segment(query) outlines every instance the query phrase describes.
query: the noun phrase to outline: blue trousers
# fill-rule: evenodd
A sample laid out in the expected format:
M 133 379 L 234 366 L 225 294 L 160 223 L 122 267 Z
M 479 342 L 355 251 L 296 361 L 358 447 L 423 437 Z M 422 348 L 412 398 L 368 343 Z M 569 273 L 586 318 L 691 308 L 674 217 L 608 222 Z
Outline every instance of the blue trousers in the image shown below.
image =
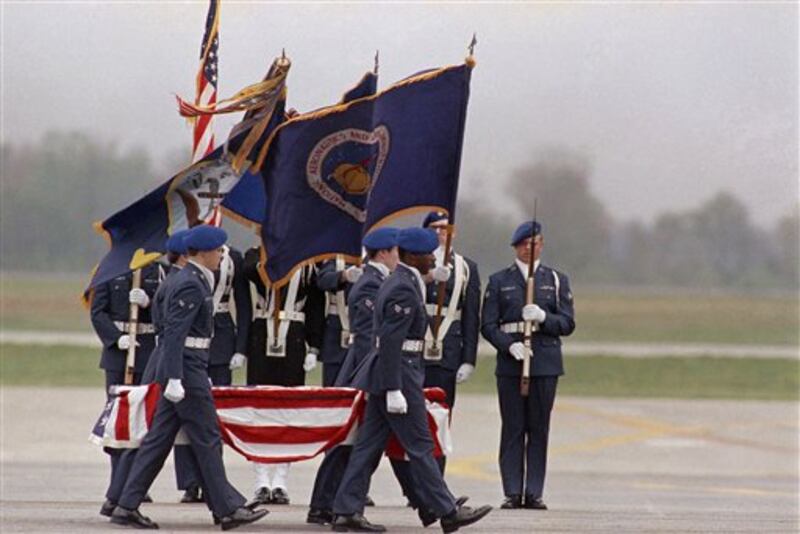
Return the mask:
M 409 466 L 419 497 L 438 518 L 455 511 L 455 500 L 445 483 L 433 455 L 434 444 L 430 433 L 422 387 L 402 388 L 408 405 L 407 414 L 389 414 L 386 409 L 386 393 L 371 396 L 367 404 L 364 422 L 358 433 L 348 465 L 334 500 L 333 512 L 338 515 L 350 515 L 356 513 L 363 513 L 365 498 L 369 490 L 370 479 L 386 446 L 390 433 L 394 433 L 409 457 Z
M 213 400 L 209 388 L 187 387 L 185 398 L 178 403 L 172 403 L 163 397 L 159 400 L 150 430 L 144 439 L 132 464 L 129 475 L 117 504 L 127 509 L 137 509 L 156 476 L 160 471 L 172 447 L 175 437 L 182 425 L 187 434 L 200 468 L 201 483 L 210 509 L 220 518 L 229 515 L 244 503 L 244 498 L 237 492 L 233 493 L 226 476 L 221 454 L 222 445 Z
M 526 399 L 520 393 L 520 377 L 497 376 L 497 382 L 499 403 L 502 423 L 499 462 L 504 493 L 507 496 L 523 494 L 534 498 L 542 498 L 546 472 L 550 417 L 554 402 L 558 378 L 554 376 L 531 377 L 529 395 Z

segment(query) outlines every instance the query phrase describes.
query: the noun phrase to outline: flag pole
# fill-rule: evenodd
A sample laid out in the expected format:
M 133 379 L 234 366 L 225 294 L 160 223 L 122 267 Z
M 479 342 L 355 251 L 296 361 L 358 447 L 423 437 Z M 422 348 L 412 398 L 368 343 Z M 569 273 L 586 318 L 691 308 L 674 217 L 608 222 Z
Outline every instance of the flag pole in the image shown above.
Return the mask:
M 127 350 L 126 362 L 124 380 L 124 385 L 129 385 L 133 384 L 134 376 L 136 353 L 136 340 L 138 328 L 138 316 L 139 308 L 138 304 L 131 303 L 129 307 L 129 320 L 128 324 L 129 346 Z M 141 285 L 141 268 L 133 270 L 132 289 L 140 289 Z

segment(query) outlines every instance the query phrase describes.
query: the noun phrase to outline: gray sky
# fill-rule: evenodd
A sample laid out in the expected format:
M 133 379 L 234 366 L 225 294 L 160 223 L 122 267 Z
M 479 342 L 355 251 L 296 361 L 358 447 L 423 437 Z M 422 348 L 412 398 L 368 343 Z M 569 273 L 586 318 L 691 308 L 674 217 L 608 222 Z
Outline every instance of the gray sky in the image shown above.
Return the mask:
M 662 211 L 695 207 L 723 188 L 732 191 L 750 207 L 755 221 L 768 226 L 798 203 L 798 8 L 795 3 L 707 4 L 650 3 L 626 4 L 273 4 L 222 0 L 220 43 L 220 97 L 224 97 L 259 79 L 283 46 L 294 63 L 289 76 L 289 105 L 302 111 L 333 103 L 371 67 L 375 50 L 380 49 L 380 87 L 424 68 L 462 62 L 473 31 L 478 32 L 477 67 L 473 74 L 460 191 L 463 198 L 491 197 L 494 185 L 546 148 L 568 147 L 589 155 L 593 164 L 592 189 L 617 218 L 649 220 Z M 191 131 L 177 113 L 173 92 L 191 98 L 207 2 L 14 2 L 2 0 L 2 134 L 5 142 L 33 141 L 49 128 L 82 130 L 125 147 L 144 146 L 159 160 L 169 150 L 185 147 L 189 158 Z M 230 119 L 216 122 L 218 139 L 233 124 Z M 491 198 L 498 207 L 504 202 L 499 194 Z

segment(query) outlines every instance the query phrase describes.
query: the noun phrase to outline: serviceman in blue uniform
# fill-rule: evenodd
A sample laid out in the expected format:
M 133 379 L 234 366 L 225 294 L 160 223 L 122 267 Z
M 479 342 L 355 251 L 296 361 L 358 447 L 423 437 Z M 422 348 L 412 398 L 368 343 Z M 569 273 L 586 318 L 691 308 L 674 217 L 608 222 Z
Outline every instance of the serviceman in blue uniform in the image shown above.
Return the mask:
M 434 266 L 433 250 L 439 245 L 433 230 L 418 228 L 407 228 L 398 232 L 399 264 L 380 288 L 374 304 L 373 339 L 372 348 L 355 373 L 353 386 L 370 393 L 363 424 L 359 431 L 346 471 L 335 498 L 333 530 L 382 532 L 385 527 L 371 524 L 362 513 L 370 479 L 392 432 L 408 454 L 413 478 L 422 501 L 440 522 L 444 532 L 450 532 L 479 520 L 491 511 L 490 505 L 475 509 L 458 505 L 445 483 L 433 455 L 434 446 L 428 423 L 423 389 L 424 375 L 423 353 L 424 337 L 428 322 L 425 307 L 425 285 L 423 278 Z
M 164 297 L 167 293 L 174 276 L 186 264 L 186 248 L 182 240 L 189 230 L 180 230 L 170 235 L 165 244 L 167 260 L 171 265 L 166 276 L 159 286 L 152 299 L 149 308 L 156 338 L 160 335 L 160 330 L 163 326 L 164 313 L 163 308 Z M 122 450 L 108 488 L 106 492 L 106 500 L 101 507 L 100 514 L 110 517 L 116 505 L 130 471 L 131 464 L 135 458 L 137 449 Z M 158 361 L 158 344 L 156 340 L 156 346 L 151 353 L 141 379 L 141 384 L 148 384 L 154 382 L 156 366 Z
M 140 288 L 132 288 L 133 274 L 129 273 L 117 277 L 96 287 L 91 300 L 91 322 L 102 344 L 100 366 L 105 372 L 105 383 L 107 399 L 110 386 L 124 384 L 127 353 L 130 346 L 130 308 L 133 303 L 139 307 L 136 329 L 136 354 L 133 378 L 133 385 L 139 384 L 144 370 L 155 345 L 154 329 L 149 310 L 150 303 L 163 277 L 163 271 L 158 263 L 154 262 L 142 269 Z M 106 448 L 110 458 L 111 470 L 110 481 L 114 480 L 115 473 L 122 450 Z
M 426 334 L 425 371 L 425 387 L 440 387 L 445 391 L 447 403 L 452 413 L 456 396 L 456 384 L 466 382 L 475 370 L 480 324 L 480 298 L 481 284 L 477 265 L 474 261 L 451 250 L 447 263 L 453 272 L 446 279 L 446 291 L 440 316 L 438 330 L 434 339 L 434 326 L 438 304 L 440 282 L 435 278 L 427 284 L 427 295 L 426 304 L 430 326 Z M 437 231 L 439 246 L 434 252 L 438 270 L 445 266 L 444 257 L 449 221 L 446 213 L 437 211 L 427 214 L 422 226 Z M 444 472 L 445 456 L 440 458 L 440 466 Z
M 305 266 L 295 271 L 290 280 L 277 291 L 273 288 L 267 290 L 259 274 L 260 248 L 252 248 L 245 253 L 244 269 L 246 277 L 254 286 L 255 310 L 249 333 L 247 356 L 247 385 L 273 385 L 289 387 L 305 385 L 306 374 L 315 368 L 322 340 L 324 319 L 324 295 L 316 286 L 313 266 Z M 288 481 L 290 463 L 268 464 L 253 462 L 256 478 L 255 497 L 259 502 L 283 505 L 289 504 Z M 276 329 L 275 312 L 276 302 L 280 304 Z
M 138 511 L 143 497 L 162 467 L 180 427 L 186 432 L 200 467 L 201 484 L 209 506 L 225 531 L 257 520 L 266 515 L 267 510 L 252 510 L 244 505 L 241 495 L 233 491 L 226 477 L 221 454 L 221 437 L 208 377 L 208 352 L 213 331 L 213 270 L 218 268 L 226 233 L 221 229 L 203 225 L 192 229 L 184 239 L 190 261 L 174 278 L 162 305 L 166 313 L 159 341 L 159 360 L 155 376 L 164 389 L 156 408 L 150 430 L 142 442 L 111 520 L 115 524 L 151 529 L 159 527 Z
M 214 307 L 214 327 L 209 356 L 209 376 L 214 386 L 229 386 L 232 382 L 232 370 L 243 366 L 246 361 L 247 341 L 252 315 L 249 284 L 244 272 L 241 252 L 225 244 L 219 268 L 214 271 L 214 288 L 212 292 Z M 196 462 L 190 457 L 191 451 L 189 445 L 176 445 L 174 457 L 177 487 L 185 492 L 180 501 L 186 503 L 202 502 L 199 480 L 194 466 Z M 236 317 L 235 322 L 231 311 L 234 306 Z
M 338 256 L 334 259 L 325 261 L 318 268 L 316 279 L 317 287 L 324 292 L 326 301 L 325 312 L 326 317 L 322 342 L 319 358 L 322 363 L 322 387 L 332 387 L 349 348 L 351 331 L 350 318 L 347 302 L 349 293 L 353 284 L 357 281 L 364 271 L 360 266 L 346 264 L 342 256 Z
M 499 461 L 505 499 L 501 509 L 525 508 L 543 510 L 547 508 L 542 499 L 546 470 L 550 417 L 554 402 L 558 377 L 564 374 L 560 337 L 571 335 L 575 328 L 573 298 L 567 275 L 539 263 L 543 244 L 542 229 L 539 223 L 529 221 L 520 225 L 513 234 L 511 244 L 515 250 L 516 258 L 513 264 L 491 276 L 485 293 L 482 314 L 482 335 L 497 349 L 496 376 L 502 424 Z M 523 361 L 528 350 L 523 343 L 525 321 L 533 321 L 530 391 L 527 398 L 519 392 Z M 533 253 L 535 290 L 534 303 L 526 305 L 526 283 L 528 263 Z
M 340 370 L 334 384 L 329 384 L 339 387 L 349 387 L 353 372 L 370 350 L 375 298 L 381 285 L 399 261 L 397 247 L 397 229 L 385 227 L 371 232 L 364 237 L 362 244 L 366 250 L 367 262 L 355 283 L 349 289 L 347 303 L 349 322 L 352 339 Z M 324 524 L 333 522 L 333 500 L 348 461 L 352 447 L 348 445 L 339 445 L 328 452 L 318 470 L 311 497 L 310 508 L 307 518 L 307 523 Z M 328 333 L 326 324 L 326 338 Z

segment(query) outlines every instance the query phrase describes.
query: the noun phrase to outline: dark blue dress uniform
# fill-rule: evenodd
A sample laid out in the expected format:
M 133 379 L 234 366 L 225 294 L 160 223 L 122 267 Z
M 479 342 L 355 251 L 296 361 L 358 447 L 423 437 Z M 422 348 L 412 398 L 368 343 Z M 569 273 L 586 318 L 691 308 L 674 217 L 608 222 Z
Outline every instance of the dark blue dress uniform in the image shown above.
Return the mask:
M 520 395 L 520 379 L 523 363 L 510 356 L 509 349 L 512 343 L 523 340 L 522 309 L 526 302 L 526 280 L 516 262 L 491 276 L 485 293 L 482 314 L 482 335 L 497 349 L 496 376 L 502 424 L 499 460 L 504 493 L 508 497 L 525 497 L 527 502 L 541 498 L 545 479 L 550 416 L 554 401 L 558 377 L 564 373 L 560 337 L 570 335 L 575 328 L 573 300 L 567 275 L 540 264 L 535 272 L 535 303 L 546 312 L 546 318 L 532 337 L 533 358 L 531 364 L 530 396 L 525 398 Z
M 303 366 L 307 352 L 306 343 L 312 349 L 318 352 L 321 345 L 324 317 L 324 295 L 317 289 L 312 269 L 307 268 L 302 269 L 296 295 L 293 313 L 300 314 L 289 320 L 285 343 L 285 354 L 281 356 L 267 356 L 267 332 L 273 326 L 266 324 L 273 321 L 272 313 L 266 310 L 268 301 L 273 297 L 271 290 L 269 296 L 258 272 L 258 265 L 260 253 L 258 248 L 251 248 L 245 253 L 244 267 L 245 277 L 254 284 L 258 297 L 256 305 L 256 314 L 251 322 L 248 339 L 247 360 L 247 385 L 260 385 L 300 386 L 305 384 L 305 373 Z M 281 294 L 281 306 L 285 309 L 290 284 L 286 284 L 279 290 Z M 274 339 L 268 339 L 271 345 Z
M 209 355 L 209 363 L 208 374 L 214 386 L 227 386 L 232 384 L 232 372 L 229 366 L 233 353 L 245 354 L 247 350 L 247 339 L 252 313 L 248 281 L 244 274 L 242 254 L 237 250 L 226 246 L 227 252 L 220 262 L 220 267 L 214 273 L 215 284 L 212 293 L 214 308 L 214 326 Z M 174 459 L 177 489 L 188 490 L 199 486 L 199 478 L 196 467 L 196 462 L 188 445 L 176 445 Z M 231 312 L 232 299 L 235 303 L 236 322 L 234 322 Z
M 129 317 L 130 309 L 129 294 L 132 288 L 132 273 L 127 273 L 102 284 L 95 288 L 91 303 L 91 322 L 102 344 L 100 366 L 105 372 L 106 396 L 110 386 L 123 384 L 126 364 L 127 352 L 118 348 L 117 343 L 120 337 L 129 332 Z M 136 343 L 137 343 L 133 380 L 133 384 L 140 384 L 143 373 L 155 345 L 154 329 L 149 308 L 139 308 Z M 154 262 L 142 269 L 141 278 L 141 287 L 147 294 L 151 302 L 163 276 L 163 272 L 160 265 Z M 121 452 L 119 449 L 106 449 L 111 461 L 111 481 L 114 475 Z
M 359 430 L 347 468 L 334 501 L 334 514 L 346 516 L 362 513 L 370 479 L 391 433 L 396 436 L 408 455 L 412 474 L 422 501 L 439 518 L 456 511 L 455 500 L 445 484 L 433 455 L 434 444 L 428 427 L 426 406 L 423 393 L 424 371 L 422 352 L 428 321 L 419 279 L 411 269 L 401 264 L 380 288 L 376 300 L 373 326 L 374 346 L 357 370 L 352 385 L 370 393 L 363 425 Z M 392 414 L 387 411 L 386 397 L 389 390 L 401 390 L 407 402 L 407 414 Z
M 343 321 L 347 321 L 348 328 L 350 316 L 348 311 L 343 312 L 339 307 L 341 303 L 347 306 L 348 296 L 352 285 L 342 279 L 342 271 L 345 266 L 343 261 L 337 266 L 337 260 L 329 260 L 322 263 L 317 271 L 316 280 L 317 287 L 327 295 L 324 330 L 320 352 L 320 359 L 322 363 L 322 382 L 323 388 L 333 386 L 349 348 L 351 327 L 347 330 L 343 330 Z M 343 313 L 347 314 L 345 320 Z
M 384 273 L 372 264 L 366 263 L 362 276 L 352 285 L 349 293 L 348 302 L 349 317 L 353 340 L 335 383 L 336 387 L 350 387 L 352 374 L 368 353 L 371 347 L 374 307 L 375 299 L 379 289 L 385 278 Z M 313 511 L 323 511 L 328 512 L 332 511 L 334 497 L 344 474 L 352 449 L 350 445 L 339 445 L 328 452 L 319 467 L 312 492 L 310 506 Z M 380 460 L 380 455 L 376 461 L 375 469 Z
M 221 518 L 228 516 L 243 505 L 245 499 L 232 489 L 226 478 L 221 452 L 221 438 L 207 372 L 209 359 L 208 348 L 213 331 L 213 302 L 210 285 L 199 267 L 191 263 L 176 274 L 163 305 L 165 312 L 163 332 L 159 338 L 159 352 L 155 377 L 164 387 L 169 379 L 180 379 L 185 391 L 185 398 L 176 404 L 162 396 L 158 403 L 150 430 L 140 446 L 118 504 L 122 508 L 133 510 L 137 509 L 168 455 L 179 429 L 183 427 L 189 438 L 192 449 L 201 467 L 201 484 L 209 506 L 215 515 Z
M 455 302 L 456 309 L 444 335 L 443 342 L 439 344 L 440 354 L 432 356 L 428 351 L 432 340 L 432 329 L 426 341 L 426 351 L 425 358 L 426 372 L 425 387 L 439 387 L 445 390 L 447 403 L 452 411 L 455 402 L 456 390 L 456 372 L 462 364 L 467 363 L 474 366 L 476 362 L 480 323 L 480 294 L 481 288 L 478 268 L 475 262 L 463 256 L 457 261 L 456 253 L 451 253 L 449 264 L 453 269 L 452 274 L 446 283 L 446 291 L 440 324 L 445 325 L 445 319 L 450 306 Z M 433 328 L 438 298 L 439 283 L 434 281 L 427 284 L 427 308 L 431 329 Z M 461 277 L 459 289 L 455 299 L 453 294 L 457 281 L 457 277 Z

